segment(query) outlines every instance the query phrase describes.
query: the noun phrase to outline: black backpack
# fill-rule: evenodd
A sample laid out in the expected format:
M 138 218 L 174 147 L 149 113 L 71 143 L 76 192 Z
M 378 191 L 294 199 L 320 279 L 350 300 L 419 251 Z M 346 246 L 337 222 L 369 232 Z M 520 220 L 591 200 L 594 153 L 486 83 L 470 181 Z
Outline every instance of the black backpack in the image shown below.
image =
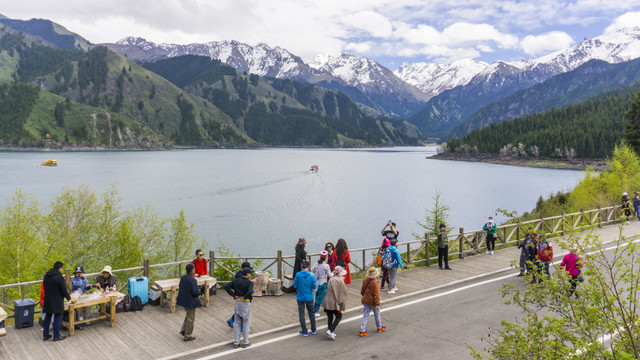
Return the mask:
M 144 305 L 143 305 L 140 297 L 136 295 L 137 296 L 132 297 L 131 300 L 131 311 L 134 311 L 143 310 Z

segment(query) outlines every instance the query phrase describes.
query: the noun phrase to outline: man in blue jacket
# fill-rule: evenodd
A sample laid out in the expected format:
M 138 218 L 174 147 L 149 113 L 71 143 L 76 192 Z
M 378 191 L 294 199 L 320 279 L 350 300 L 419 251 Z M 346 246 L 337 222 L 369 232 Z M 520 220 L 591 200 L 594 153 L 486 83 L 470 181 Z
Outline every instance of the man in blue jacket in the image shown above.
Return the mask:
M 200 291 L 198 287 L 197 282 L 194 277 L 195 271 L 195 266 L 190 263 L 186 265 L 186 275 L 181 277 L 179 285 L 179 292 L 177 297 L 176 304 L 185 308 L 186 312 L 184 321 L 180 333 L 183 337 L 183 341 L 190 341 L 196 338 L 192 335 L 195 319 L 196 308 L 201 306 L 200 299 L 199 300 Z
M 311 326 L 311 334 L 314 335 L 317 333 L 313 308 L 314 297 L 313 290 L 317 288 L 317 283 L 314 275 L 309 270 L 310 265 L 309 261 L 304 260 L 301 265 L 302 270 L 295 275 L 293 286 L 297 289 L 297 294 L 296 299 L 298 304 L 299 318 L 301 328 L 300 335 L 308 336 L 308 332 L 306 327 L 305 310 L 305 306 L 309 315 Z

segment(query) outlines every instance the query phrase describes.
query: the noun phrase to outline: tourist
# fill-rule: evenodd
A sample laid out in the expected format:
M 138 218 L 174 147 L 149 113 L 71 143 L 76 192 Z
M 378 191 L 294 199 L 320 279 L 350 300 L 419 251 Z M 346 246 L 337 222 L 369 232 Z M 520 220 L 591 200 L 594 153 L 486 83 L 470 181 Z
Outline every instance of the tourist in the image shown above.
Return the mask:
M 305 307 L 310 317 L 311 333 L 313 336 L 317 333 L 316 328 L 315 317 L 313 309 L 313 303 L 314 299 L 313 290 L 317 289 L 316 277 L 308 271 L 310 265 L 308 261 L 304 260 L 301 265 L 301 271 L 296 274 L 293 285 L 297 290 L 296 298 L 298 306 L 299 320 L 301 328 L 299 335 L 308 336 L 308 332 L 306 327 L 305 312 Z
M 385 258 L 386 254 L 389 253 L 391 262 L 390 266 L 383 263 L 383 268 L 387 267 L 389 276 L 388 294 L 395 294 L 398 290 L 396 286 L 396 279 L 398 268 L 403 268 L 401 256 L 395 245 L 397 244 L 397 239 L 390 239 L 390 246 L 386 249 L 385 254 L 382 258 Z
M 233 347 L 237 348 L 241 346 L 245 348 L 250 346 L 249 337 L 251 318 L 251 305 L 253 290 L 253 283 L 250 279 L 251 275 L 255 271 L 250 267 L 246 267 L 242 269 L 242 277 L 237 278 L 226 284 L 224 288 L 226 292 L 236 300 L 235 304 L 234 323 L 234 340 Z M 243 341 L 241 345 L 241 334 Z
M 204 276 L 208 275 L 207 266 L 207 261 L 202 250 L 201 249 L 197 249 L 195 253 L 196 255 L 196 259 L 195 259 L 191 262 L 195 267 L 195 272 L 194 276 L 197 277 Z
M 243 273 L 242 269 L 247 268 L 251 268 L 251 266 L 249 262 L 242 262 L 240 270 L 237 271 L 234 278 L 239 278 L 243 277 Z M 234 323 L 235 311 L 232 315 L 227 321 L 228 326 L 232 328 L 234 327 Z M 241 326 L 241 330 L 242 332 L 242 328 Z
M 71 280 L 72 289 L 72 293 L 76 292 L 80 292 L 80 294 L 84 294 L 86 290 L 91 288 L 91 284 L 89 284 L 87 279 L 84 276 L 84 271 L 82 266 L 78 266 L 74 272 L 74 276 Z M 86 306 L 85 307 L 77 308 L 76 311 L 76 318 L 81 321 L 88 319 L 90 311 L 90 307 Z M 74 327 L 79 330 L 84 330 L 83 325 L 80 324 Z
M 370 267 L 367 271 L 362 283 L 361 292 L 362 297 L 361 302 L 363 305 L 363 316 L 361 322 L 359 335 L 360 337 L 368 335 L 366 331 L 366 326 L 370 312 L 373 312 L 378 334 L 387 330 L 382 324 L 380 316 L 380 287 L 376 279 L 379 274 L 378 268 Z M 391 239 L 392 244 L 390 248 L 393 246 L 395 239 Z
M 576 255 L 576 251 L 573 247 L 570 251 L 570 253 L 565 255 L 560 265 L 568 272 L 571 277 L 570 282 L 571 286 L 569 294 L 569 298 L 575 291 L 577 286 L 578 280 L 581 275 L 582 259 Z M 580 298 L 578 294 L 576 294 L 576 298 Z
M 531 233 L 531 236 L 528 242 L 525 243 L 525 248 L 527 259 L 526 263 L 527 267 L 527 273 L 531 273 L 532 277 L 531 284 L 536 283 L 536 271 L 535 271 L 537 255 L 538 238 L 538 234 L 534 233 Z
M 623 192 L 622 199 L 622 208 L 627 221 L 628 221 L 631 214 L 630 205 L 630 200 L 627 192 Z
M 443 270 L 442 262 L 444 261 L 445 266 L 444 269 L 448 270 L 452 270 L 448 264 L 448 236 L 446 232 L 446 227 L 443 223 L 439 225 L 440 233 L 437 238 L 438 254 L 438 260 L 439 270 Z
M 60 341 L 67 338 L 60 335 L 60 325 L 62 314 L 64 311 L 64 299 L 71 300 L 62 272 L 64 265 L 61 261 L 56 261 L 53 266 L 45 275 L 43 279 L 44 294 L 44 305 L 43 310 L 46 314 L 43 326 L 43 340 L 45 341 L 51 338 L 49 331 L 50 322 L 53 316 L 53 341 Z
M 519 242 L 517 246 L 521 251 L 519 261 L 519 265 L 520 273 L 517 275 L 520 277 L 525 276 L 526 270 L 527 270 L 528 252 L 527 246 L 533 239 L 532 235 L 527 232 L 525 237 L 522 242 Z
M 295 256 L 293 274 L 294 278 L 299 271 L 301 271 L 301 265 L 303 261 L 307 260 L 307 253 L 305 250 L 306 240 L 304 237 L 300 237 L 295 247 Z
M 327 262 L 331 270 L 332 271 L 333 271 L 335 267 L 336 257 L 335 250 L 334 252 L 335 247 L 332 242 L 327 242 L 325 245 L 325 249 L 328 253 L 327 260 Z
M 314 305 L 313 309 L 316 317 L 320 317 L 319 310 L 322 303 L 326 293 L 327 287 L 327 283 L 329 279 L 332 275 L 330 268 L 326 261 L 328 256 L 327 250 L 320 253 L 320 258 L 317 262 L 312 269 L 316 279 L 317 287 Z
M 191 263 L 186 265 L 186 274 L 180 278 L 179 289 L 176 301 L 176 305 L 183 306 L 186 312 L 180 333 L 183 337 L 183 341 L 191 341 L 195 339 L 195 336 L 192 336 L 194 325 L 196 312 L 196 308 L 201 307 L 201 303 L 199 298 L 200 293 L 195 276 L 195 265 Z
M 551 261 L 553 261 L 553 249 L 550 242 L 546 239 L 545 235 L 541 234 L 540 233 L 537 249 L 538 272 L 539 276 L 538 282 L 542 282 L 544 277 L 543 272 L 547 277 L 550 276 L 549 267 Z
M 94 286 L 100 289 L 105 290 L 109 288 L 116 290 L 116 278 L 112 274 L 112 270 L 111 266 L 105 266 L 101 272 L 101 275 L 97 276 L 95 285 Z
M 344 239 L 340 238 L 337 243 L 335 248 L 336 256 L 336 266 L 341 266 L 347 273 L 345 277 L 345 284 L 351 284 L 351 277 L 349 264 L 351 260 L 347 245 Z
M 335 340 L 336 336 L 335 331 L 342 318 L 342 312 L 346 310 L 347 289 L 344 283 L 344 276 L 346 275 L 346 271 L 340 266 L 336 266 L 333 272 L 333 276 L 329 279 L 327 287 L 327 292 L 322 305 L 326 314 L 327 314 L 328 326 L 327 334 L 330 340 Z
M 380 266 L 381 266 L 382 270 L 381 289 L 382 290 L 386 289 L 385 288 L 385 284 L 389 285 L 389 278 L 388 269 L 383 266 L 382 265 L 382 258 L 386 250 L 390 245 L 390 243 L 389 239 L 385 237 L 382 242 L 382 244 L 378 251 L 378 253 L 376 257 L 376 264 Z
M 487 251 L 486 253 L 492 255 L 494 254 L 495 244 L 495 235 L 497 230 L 497 226 L 494 222 L 493 217 L 489 217 L 487 222 L 483 227 L 483 231 L 484 229 L 487 233 L 486 239 Z
M 634 193 L 633 202 L 634 209 L 636 213 L 638 220 L 640 220 L 640 193 L 639 191 L 635 191 Z
M 397 240 L 398 238 L 399 233 L 396 228 L 396 224 L 390 220 L 385 225 L 381 231 L 381 234 L 386 238 L 390 240 L 395 239 Z

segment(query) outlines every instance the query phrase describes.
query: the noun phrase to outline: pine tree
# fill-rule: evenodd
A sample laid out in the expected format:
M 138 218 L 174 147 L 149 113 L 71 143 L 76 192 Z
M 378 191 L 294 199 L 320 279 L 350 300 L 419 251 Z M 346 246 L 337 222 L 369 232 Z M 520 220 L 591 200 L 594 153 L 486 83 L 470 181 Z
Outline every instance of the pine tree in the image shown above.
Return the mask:
M 633 102 L 625 116 L 629 122 L 627 125 L 625 133 L 625 139 L 629 145 L 633 148 L 636 153 L 640 154 L 640 91 L 637 92 Z

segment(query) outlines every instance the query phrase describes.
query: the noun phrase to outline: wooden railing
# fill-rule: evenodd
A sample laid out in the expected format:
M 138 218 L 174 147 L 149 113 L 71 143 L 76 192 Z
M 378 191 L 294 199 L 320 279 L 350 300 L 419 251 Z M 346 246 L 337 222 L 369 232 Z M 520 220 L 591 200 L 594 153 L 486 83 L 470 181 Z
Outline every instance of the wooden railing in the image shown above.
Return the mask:
M 496 246 L 500 247 L 513 246 L 523 239 L 527 231 L 544 232 L 550 237 L 561 236 L 570 231 L 581 231 L 617 222 L 622 214 L 621 205 L 613 205 L 609 207 L 595 209 L 545 218 L 498 226 Z M 209 254 L 209 274 L 215 276 L 216 267 L 233 277 L 238 269 L 229 268 L 227 261 L 237 262 L 244 261 L 261 262 L 256 270 L 269 272 L 273 276 L 282 280 L 289 269 L 293 269 L 294 255 L 283 255 L 282 250 L 278 250 L 276 256 L 243 256 L 231 257 L 217 256 L 213 250 Z M 477 230 L 466 232 L 461 227 L 458 234 L 449 234 L 449 257 L 462 259 L 466 256 L 479 253 L 485 248 L 486 230 Z M 144 259 L 142 266 L 113 270 L 113 274 L 123 274 L 133 277 L 142 275 L 148 277 L 151 283 L 155 280 L 175 277 L 182 273 L 182 266 L 193 260 L 188 260 L 157 264 L 150 264 L 148 259 Z M 397 244 L 398 250 L 403 253 L 403 261 L 407 264 L 418 264 L 425 263 L 428 267 L 437 258 L 431 256 L 431 249 L 435 246 L 427 233 L 424 238 Z M 379 246 L 349 250 L 351 257 L 350 267 L 352 273 L 361 273 L 374 264 Z M 25 297 L 25 287 L 40 286 L 42 280 L 21 283 L 0 285 L 0 291 L 19 287 L 21 299 Z M 70 289 L 71 271 L 66 268 L 65 275 L 66 283 Z M 320 257 L 320 253 L 312 253 L 307 255 L 310 262 Z M 1 302 L 0 305 L 13 312 L 14 308 Z M 101 273 L 90 273 L 85 276 L 91 278 Z M 126 280 L 119 290 L 124 290 L 128 286 Z M 267 263 L 263 267 L 262 262 Z

